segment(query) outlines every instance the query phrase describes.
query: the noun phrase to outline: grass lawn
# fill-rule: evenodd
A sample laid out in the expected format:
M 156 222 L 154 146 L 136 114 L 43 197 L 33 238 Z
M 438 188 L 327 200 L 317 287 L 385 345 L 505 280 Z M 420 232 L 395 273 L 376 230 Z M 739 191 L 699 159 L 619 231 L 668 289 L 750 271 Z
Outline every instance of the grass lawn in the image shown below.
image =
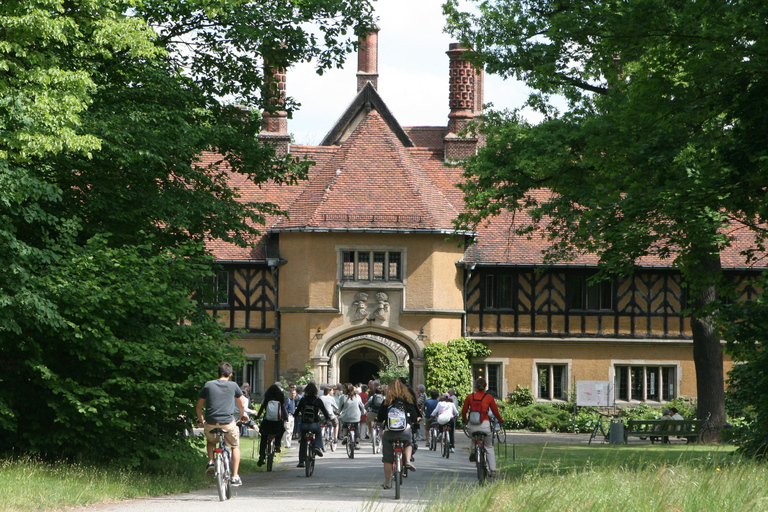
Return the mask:
M 211 486 L 211 492 L 215 494 L 212 479 L 204 474 L 206 459 L 203 449 L 198 460 L 186 462 L 157 461 L 138 470 L 119 470 L 109 466 L 101 467 L 67 464 L 46 464 L 29 459 L 9 460 L 0 460 L 0 511 L 41 511 L 60 510 L 66 507 L 84 506 L 107 501 L 180 493 Z M 266 469 L 257 467 L 258 449 L 258 439 L 253 437 L 241 438 L 241 473 L 252 473 Z
M 428 512 L 547 511 L 591 512 L 612 511 L 652 512 L 725 511 L 768 511 L 768 465 L 740 459 L 729 445 L 675 445 L 570 446 L 556 445 L 523 445 L 499 447 L 498 468 L 504 477 L 488 487 L 479 488 L 476 484 L 455 493 L 453 499 L 427 507 Z

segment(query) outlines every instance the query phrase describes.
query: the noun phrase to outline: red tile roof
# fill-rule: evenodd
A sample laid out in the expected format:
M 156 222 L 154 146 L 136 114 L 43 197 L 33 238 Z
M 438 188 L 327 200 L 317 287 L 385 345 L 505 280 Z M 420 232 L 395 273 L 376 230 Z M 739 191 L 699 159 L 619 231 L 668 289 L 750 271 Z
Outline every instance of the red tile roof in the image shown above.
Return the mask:
M 462 167 L 445 165 L 442 141 L 445 127 L 408 127 L 403 130 L 416 147 L 405 147 L 399 126 L 374 108 L 368 112 L 340 146 L 291 146 L 291 156 L 315 162 L 306 180 L 290 186 L 267 183 L 257 186 L 242 176 L 232 175 L 232 184 L 244 200 L 276 203 L 288 211 L 290 217 L 268 217 L 261 237 L 255 248 L 241 248 L 218 241 L 208 244 L 219 260 L 262 260 L 278 256 L 275 238 L 269 234 L 290 231 L 428 232 L 453 233 L 453 222 L 464 207 L 462 193 L 456 186 L 462 178 Z M 543 252 L 548 242 L 538 233 L 529 238 L 516 235 L 514 230 L 528 220 L 525 212 L 514 215 L 506 212 L 477 228 L 477 243 L 468 248 L 462 260 L 466 263 L 501 265 L 541 265 L 544 261 Z M 722 253 L 723 268 L 745 268 L 745 257 L 739 253 L 755 246 L 754 236 L 745 228 L 733 228 L 734 238 L 733 246 Z M 648 255 L 637 263 L 642 266 L 669 267 L 672 261 Z M 598 262 L 595 255 L 584 255 L 567 264 L 579 266 L 593 266 Z M 221 157 L 207 152 L 200 160 L 203 165 L 215 163 Z M 549 192 L 542 190 L 535 193 L 543 199 Z M 768 266 L 763 259 L 756 264 L 763 268 Z

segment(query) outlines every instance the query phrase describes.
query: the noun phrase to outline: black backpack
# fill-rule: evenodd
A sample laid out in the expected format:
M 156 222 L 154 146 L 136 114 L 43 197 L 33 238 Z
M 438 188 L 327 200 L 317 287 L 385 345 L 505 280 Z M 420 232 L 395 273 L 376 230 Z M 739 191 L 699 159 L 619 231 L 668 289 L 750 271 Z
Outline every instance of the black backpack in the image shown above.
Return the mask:
M 301 423 L 314 423 L 318 421 L 317 416 L 316 410 L 314 404 L 315 403 L 306 403 L 303 407 L 301 411 Z

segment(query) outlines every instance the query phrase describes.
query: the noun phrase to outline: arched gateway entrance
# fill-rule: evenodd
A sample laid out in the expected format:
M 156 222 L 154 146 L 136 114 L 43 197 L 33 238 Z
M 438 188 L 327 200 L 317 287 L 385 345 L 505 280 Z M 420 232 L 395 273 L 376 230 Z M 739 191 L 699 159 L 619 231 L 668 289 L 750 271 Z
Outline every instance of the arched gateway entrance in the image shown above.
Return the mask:
M 423 382 L 423 359 L 421 359 L 421 348 L 410 343 L 395 339 L 383 333 L 366 333 L 335 337 L 330 339 L 321 347 L 317 347 L 316 354 L 313 358 L 315 376 L 322 382 L 336 383 L 341 382 L 366 383 L 374 377 L 388 360 L 396 361 L 398 365 L 406 367 L 414 386 Z

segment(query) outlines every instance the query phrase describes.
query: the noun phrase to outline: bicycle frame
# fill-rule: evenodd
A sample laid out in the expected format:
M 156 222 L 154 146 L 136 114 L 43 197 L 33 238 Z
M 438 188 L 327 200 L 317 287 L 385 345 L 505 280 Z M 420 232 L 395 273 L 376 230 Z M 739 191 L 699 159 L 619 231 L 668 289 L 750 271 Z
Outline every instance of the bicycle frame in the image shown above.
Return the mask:
M 478 480 L 481 485 L 489 479 L 490 475 L 490 471 L 488 467 L 485 445 L 484 443 L 486 434 L 483 432 L 476 432 L 472 434 L 473 442 L 473 448 L 475 452 Z
M 217 428 L 210 431 L 216 436 L 217 442 L 214 448 L 214 473 L 217 483 L 218 496 L 221 502 L 231 498 L 231 455 L 226 446 L 225 433 L 223 429 Z
M 315 464 L 315 431 L 307 430 L 304 435 L 305 437 L 305 477 L 311 477 L 313 473 Z
M 271 433 L 268 437 L 268 442 L 266 452 L 266 469 L 269 473 L 272 471 L 275 453 L 276 435 Z

